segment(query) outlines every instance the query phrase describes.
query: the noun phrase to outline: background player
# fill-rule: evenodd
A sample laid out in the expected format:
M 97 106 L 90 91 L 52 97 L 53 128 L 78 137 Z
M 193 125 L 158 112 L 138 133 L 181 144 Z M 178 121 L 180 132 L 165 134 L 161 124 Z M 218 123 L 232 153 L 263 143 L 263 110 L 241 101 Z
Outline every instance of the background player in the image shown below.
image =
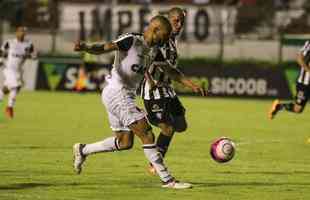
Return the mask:
M 74 152 L 74 167 L 77 173 L 81 172 L 83 163 L 87 156 L 95 153 L 125 150 L 132 148 L 133 144 L 134 134 L 138 136 L 143 144 L 144 153 L 150 163 L 152 163 L 163 183 L 162 187 L 174 188 L 179 189 L 190 188 L 191 184 L 177 182 L 171 175 L 164 164 L 163 160 L 154 143 L 154 135 L 145 118 L 145 114 L 135 105 L 135 93 L 137 88 L 142 80 L 144 75 L 145 67 L 149 66 L 153 59 L 151 47 L 164 44 L 169 38 L 171 31 L 171 26 L 168 20 L 162 16 L 155 16 L 150 22 L 143 35 L 131 34 L 124 35 L 115 41 L 110 43 L 93 45 L 90 46 L 83 43 L 78 43 L 74 49 L 78 51 L 85 51 L 96 54 L 104 53 L 112 51 L 116 51 L 114 65 L 111 72 L 111 76 L 106 78 L 107 83 L 102 92 L 102 100 L 108 113 L 110 123 L 114 136 L 105 139 L 105 140 L 90 144 L 75 144 L 73 148 Z
M 2 46 L 0 52 L 1 56 L 5 58 L 3 74 L 4 74 L 4 86 L 0 90 L 0 101 L 3 101 L 4 94 L 8 94 L 8 104 L 5 111 L 7 116 L 10 118 L 13 118 L 14 114 L 13 108 L 15 104 L 16 98 L 17 95 L 22 86 L 22 66 L 27 58 L 36 58 L 36 54 L 34 50 L 34 47 L 31 41 L 26 39 L 26 27 L 22 26 L 18 26 L 16 30 L 16 38 L 5 41 Z
M 185 19 L 185 13 L 183 9 L 176 7 L 173 8 L 168 11 L 168 18 L 172 26 L 172 33 L 169 41 L 161 48 L 156 56 L 155 61 L 149 69 L 148 73 L 141 87 L 141 95 L 144 100 L 144 105 L 146 109 L 150 123 L 160 128 L 161 132 L 158 137 L 156 144 L 163 157 L 164 157 L 167 151 L 175 131 L 176 132 L 184 132 L 187 128 L 187 123 L 185 117 L 185 110 L 183 106 L 176 95 L 176 93 L 172 87 L 170 78 L 179 82 L 190 88 L 195 92 L 199 92 L 204 96 L 206 95 L 204 89 L 193 83 L 182 74 L 177 68 L 177 62 L 178 54 L 176 44 L 177 43 L 176 38 L 182 30 Z M 148 170 L 151 174 L 155 174 L 155 170 L 151 164 Z
M 297 59 L 297 63 L 299 64 L 300 68 L 300 73 L 298 78 L 296 82 L 296 94 L 294 102 L 285 103 L 281 103 L 278 99 L 274 101 L 270 110 L 269 115 L 269 119 L 273 119 L 278 112 L 282 110 L 284 110 L 295 113 L 302 113 L 310 96 L 310 65 L 309 67 L 310 59 L 310 41 L 307 41 L 303 47 L 301 49 L 298 54 Z

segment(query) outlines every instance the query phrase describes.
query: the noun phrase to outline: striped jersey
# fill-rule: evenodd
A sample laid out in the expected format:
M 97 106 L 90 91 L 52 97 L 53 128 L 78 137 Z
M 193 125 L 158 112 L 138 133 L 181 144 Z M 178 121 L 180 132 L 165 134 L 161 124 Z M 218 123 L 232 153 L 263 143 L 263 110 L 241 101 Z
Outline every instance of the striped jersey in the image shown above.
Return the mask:
M 308 72 L 303 68 L 301 68 L 298 79 L 297 78 L 297 82 L 305 85 L 310 85 L 310 73 Z M 308 65 L 310 64 L 310 41 L 307 41 L 303 47 L 301 48 L 300 52 L 303 54 L 305 63 Z
M 141 87 L 141 97 L 145 100 L 149 100 L 167 98 L 172 98 L 176 96 L 176 93 L 172 86 L 171 81 L 167 74 L 164 71 L 161 66 L 167 64 L 167 63 L 171 66 L 175 68 L 177 67 L 177 60 L 178 56 L 176 44 L 176 41 L 174 37 L 171 37 L 169 41 L 164 46 L 159 48 L 156 55 L 155 59 L 153 63 L 148 70 L 149 70 L 149 73 L 156 84 L 156 87 L 151 90 L 150 85 L 146 79 L 143 80 Z
M 107 82 L 114 86 L 118 88 L 120 87 L 125 88 L 132 91 L 136 91 L 138 87 L 144 76 L 144 71 L 145 73 L 146 68 L 150 66 L 152 61 L 155 57 L 154 49 L 147 46 L 146 42 L 143 37 L 143 35 L 139 34 L 130 33 L 121 36 L 116 40 L 112 42 L 117 44 L 119 50 L 115 54 L 114 62 L 113 67 L 111 71 L 111 76 L 107 77 Z

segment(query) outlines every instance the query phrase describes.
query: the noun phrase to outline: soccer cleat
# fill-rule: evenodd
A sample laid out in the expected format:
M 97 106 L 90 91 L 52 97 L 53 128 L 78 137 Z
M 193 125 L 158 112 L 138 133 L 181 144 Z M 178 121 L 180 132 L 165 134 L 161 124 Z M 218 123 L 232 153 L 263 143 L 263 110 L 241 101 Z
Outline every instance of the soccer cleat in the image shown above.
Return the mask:
M 162 184 L 162 188 L 180 189 L 188 189 L 192 188 L 192 184 L 183 182 L 181 182 L 177 181 L 173 179 L 170 181 L 166 182 Z
M 272 120 L 280 109 L 280 101 L 277 99 L 273 101 L 271 108 L 268 114 L 269 119 Z
M 153 176 L 157 175 L 156 169 L 155 169 L 151 163 L 150 163 L 147 169 L 148 173 Z
M 83 155 L 82 150 L 85 146 L 85 144 L 77 143 L 75 145 L 74 143 L 73 150 L 73 157 L 74 155 L 73 161 L 73 165 L 74 169 L 77 174 L 80 174 L 82 170 L 82 166 L 86 159 L 86 157 L 87 156 Z
M 5 113 L 7 117 L 13 119 L 14 115 L 13 107 L 9 107 L 7 106 L 5 110 Z

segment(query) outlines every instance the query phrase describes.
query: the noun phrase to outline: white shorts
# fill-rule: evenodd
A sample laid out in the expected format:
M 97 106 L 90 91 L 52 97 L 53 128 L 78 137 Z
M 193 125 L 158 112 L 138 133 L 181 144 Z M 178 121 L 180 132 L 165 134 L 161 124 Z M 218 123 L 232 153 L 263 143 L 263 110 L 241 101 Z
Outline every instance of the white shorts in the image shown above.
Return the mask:
M 111 129 L 114 131 L 130 131 L 129 125 L 141 119 L 145 118 L 146 114 L 136 106 L 135 101 L 135 92 L 130 91 L 124 88 L 115 88 L 111 87 L 111 83 L 105 86 L 102 92 L 102 101 L 105 106 L 107 111 Z
M 22 82 L 21 77 L 22 79 L 21 73 L 13 70 L 11 70 L 7 68 L 6 67 L 3 71 L 4 77 L 4 86 L 8 87 L 8 89 L 12 89 L 15 88 L 22 86 Z

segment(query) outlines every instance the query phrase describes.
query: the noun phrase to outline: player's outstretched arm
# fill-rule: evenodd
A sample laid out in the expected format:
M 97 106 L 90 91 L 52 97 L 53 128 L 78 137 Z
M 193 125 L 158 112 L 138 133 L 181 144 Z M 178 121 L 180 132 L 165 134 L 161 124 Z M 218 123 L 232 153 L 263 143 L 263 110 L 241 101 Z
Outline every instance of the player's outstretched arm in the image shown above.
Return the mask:
M 3 65 L 5 56 L 5 52 L 1 49 L 0 50 L 0 69 Z
M 310 72 L 310 66 L 306 64 L 305 59 L 305 57 L 302 52 L 299 52 L 297 56 L 297 62 L 300 66 L 300 67 L 304 68 L 307 72 Z
M 0 68 L 1 68 L 3 64 L 2 51 L 0 48 Z
M 80 42 L 80 41 L 76 43 L 75 42 L 74 51 L 84 51 L 88 53 L 97 55 L 107 53 L 109 52 L 118 50 L 118 47 L 116 43 L 108 42 L 110 43 L 100 44 L 101 43 L 91 45 L 84 42 Z
M 28 47 L 26 50 L 26 54 L 25 58 L 27 59 L 31 59 L 36 60 L 38 57 L 38 53 L 36 49 L 35 49 L 33 45 L 31 45 L 29 49 Z
M 6 58 L 8 56 L 9 42 L 8 40 L 4 42 L 0 47 L 0 56 Z
M 195 93 L 200 93 L 202 97 L 203 96 L 207 96 L 207 91 L 203 88 L 198 85 L 197 85 L 194 83 L 183 74 L 182 72 L 175 68 L 169 65 L 167 65 L 163 67 L 165 71 L 171 79 L 172 79 L 182 84 L 187 87 L 191 88 Z

